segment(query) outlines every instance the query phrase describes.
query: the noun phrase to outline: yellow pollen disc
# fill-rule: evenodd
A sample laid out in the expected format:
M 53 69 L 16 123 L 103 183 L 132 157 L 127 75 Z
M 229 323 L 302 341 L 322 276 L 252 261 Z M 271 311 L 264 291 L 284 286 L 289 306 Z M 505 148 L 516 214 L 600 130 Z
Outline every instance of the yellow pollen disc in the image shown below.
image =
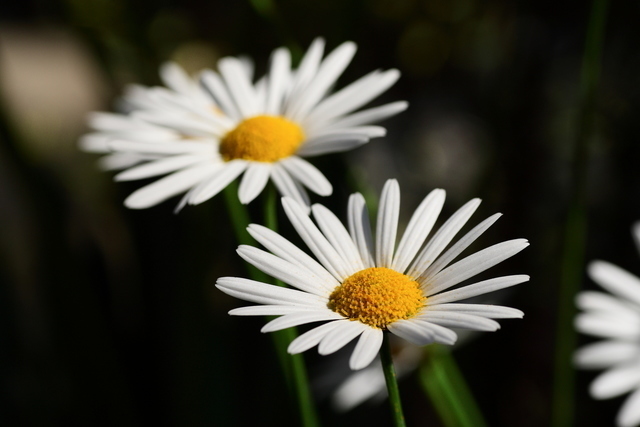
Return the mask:
M 391 269 L 379 267 L 375 267 L 362 270 L 350 276 L 332 292 L 329 299 L 328 308 L 352 320 L 357 320 L 375 328 L 384 329 L 390 324 L 398 320 L 412 318 L 425 304 L 426 298 L 420 288 L 419 284 L 407 276 Z
M 282 117 L 262 115 L 250 118 L 243 121 L 234 129 L 222 138 L 219 150 L 221 155 L 226 162 L 235 159 L 242 159 L 260 162 L 274 162 L 283 158 L 293 155 L 305 138 L 304 133 L 300 126 Z

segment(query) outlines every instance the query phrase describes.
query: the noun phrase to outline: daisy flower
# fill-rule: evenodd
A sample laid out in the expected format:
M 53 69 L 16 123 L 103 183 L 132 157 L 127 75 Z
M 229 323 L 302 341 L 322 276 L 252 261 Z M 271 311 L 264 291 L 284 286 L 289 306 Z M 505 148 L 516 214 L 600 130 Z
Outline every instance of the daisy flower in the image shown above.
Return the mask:
M 281 316 L 264 325 L 262 332 L 269 332 L 314 322 L 325 322 L 298 337 L 287 347 L 290 354 L 300 353 L 317 345 L 321 355 L 334 353 L 355 338 L 359 337 L 349 363 L 353 370 L 363 369 L 374 359 L 381 346 L 384 332 L 389 332 L 420 346 L 434 342 L 452 345 L 458 336 L 450 327 L 494 332 L 500 326 L 493 318 L 522 318 L 523 312 L 512 308 L 490 305 L 455 303 L 461 300 L 528 281 L 529 276 L 519 275 L 494 278 L 456 289 L 449 289 L 515 254 L 529 245 L 525 239 L 518 239 L 496 244 L 451 264 L 454 259 L 496 221 L 500 215 L 495 214 L 478 225 L 445 251 L 448 245 L 479 205 L 480 199 L 473 199 L 459 210 L 423 245 L 443 206 L 446 193 L 440 189 L 433 190 L 416 210 L 396 248 L 400 199 L 400 190 L 396 180 L 388 180 L 381 194 L 375 237 L 371 232 L 364 198 L 358 192 L 350 197 L 348 209 L 348 230 L 332 212 L 317 203 L 311 208 L 317 227 L 300 204 L 290 198 L 283 198 L 283 206 L 288 218 L 317 261 L 276 233 L 264 227 L 253 224 L 248 227 L 250 234 L 270 252 L 249 246 L 240 246 L 237 251 L 241 257 L 259 269 L 297 289 L 290 289 L 242 278 L 228 277 L 218 279 L 216 286 L 229 295 L 263 305 L 238 308 L 229 312 L 233 315 L 268 315 Z
M 588 269 L 589 277 L 609 293 L 594 291 L 583 291 L 576 296 L 576 304 L 583 311 L 575 318 L 575 327 L 579 332 L 606 339 L 585 346 L 577 351 L 574 356 L 574 363 L 581 368 L 606 370 L 592 382 L 589 392 L 594 399 L 606 399 L 616 397 L 631 392 L 618 414 L 616 422 L 619 427 L 640 426 L 640 278 L 612 264 L 602 261 L 594 261 L 589 264 Z M 640 223 L 636 223 L 632 229 L 637 243 L 640 242 Z
M 363 110 L 358 110 L 392 86 L 400 76 L 398 70 L 374 71 L 332 94 L 332 88 L 355 54 L 356 44 L 349 42 L 343 43 L 323 58 L 324 40 L 316 38 L 296 68 L 292 69 L 290 52 L 283 47 L 274 51 L 267 74 L 253 83 L 253 67 L 249 61 L 233 57 L 222 58 L 218 63 L 218 72 L 204 70 L 195 82 L 173 63 L 161 67 L 161 77 L 168 88 L 149 88 L 134 86 L 125 94 L 124 103 L 130 112 L 125 115 L 98 113 L 89 120 L 96 132 L 82 139 L 81 146 L 90 151 L 111 153 L 102 163 L 109 168 L 126 169 L 116 176 L 116 180 L 135 180 L 167 175 L 133 193 L 125 200 L 126 207 L 147 208 L 176 195 L 187 192 L 178 206 L 202 203 L 215 195 L 243 173 L 238 196 L 244 205 L 257 197 L 270 179 L 281 193 L 308 206 L 309 200 L 305 187 L 324 197 L 332 193 L 332 186 L 320 171 L 303 158 L 352 149 L 386 133 L 385 128 L 372 124 L 407 109 L 407 102 L 396 102 Z

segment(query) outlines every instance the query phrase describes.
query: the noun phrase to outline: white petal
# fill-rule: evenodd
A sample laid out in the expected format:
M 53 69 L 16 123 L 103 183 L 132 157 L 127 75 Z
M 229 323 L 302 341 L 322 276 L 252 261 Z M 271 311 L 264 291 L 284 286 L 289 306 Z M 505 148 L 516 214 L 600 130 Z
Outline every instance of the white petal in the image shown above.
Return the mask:
M 638 250 L 640 251 L 640 221 L 636 221 L 632 226 L 632 233 L 634 241 Z
M 255 224 L 250 224 L 247 230 L 252 237 L 266 248 L 276 255 L 292 263 L 308 270 L 318 277 L 320 281 L 324 284 L 325 291 L 332 292 L 340 283 L 321 265 L 317 261 L 286 239 L 277 233 L 263 226 Z
M 101 112 L 91 112 L 87 116 L 88 125 L 93 129 L 101 131 L 125 131 L 136 130 L 141 128 L 148 129 L 157 129 L 153 125 L 142 122 L 130 116 L 115 113 Z
M 241 55 L 236 58 L 240 66 L 240 70 L 244 73 L 248 81 L 252 81 L 254 76 L 255 66 L 253 59 L 250 57 L 245 55 Z
M 145 86 L 137 84 L 127 84 L 125 87 L 123 92 L 121 110 L 128 113 L 137 109 L 154 109 L 155 107 L 152 101 L 148 95 L 149 88 Z
M 488 218 L 479 224 L 466 234 L 453 245 L 443 254 L 436 259 L 424 272 L 422 275 L 422 280 L 426 282 L 430 280 L 451 262 L 492 225 L 503 214 L 497 213 Z
M 455 212 L 440 228 L 427 244 L 412 264 L 407 273 L 409 275 L 414 277 L 422 275 L 432 262 L 433 263 L 468 220 L 480 204 L 480 199 L 472 199 Z
M 142 179 L 164 174 L 178 170 L 202 161 L 202 156 L 188 155 L 179 155 L 160 159 L 155 161 L 149 162 L 140 166 L 134 167 L 120 173 L 113 178 L 117 181 L 124 181 Z
M 591 278 L 603 287 L 612 293 L 634 302 L 640 305 L 640 278 L 610 263 L 602 261 L 594 261 L 589 264 L 588 268 L 588 272 Z
M 79 148 L 83 151 L 95 153 L 106 153 L 111 151 L 111 150 L 108 144 L 114 137 L 105 133 L 97 132 L 87 134 L 83 135 L 79 140 L 78 144 Z
M 447 345 L 453 345 L 457 340 L 457 334 L 452 330 L 446 327 L 433 323 L 427 321 L 423 319 L 418 318 L 414 318 L 410 320 L 418 324 L 422 328 L 429 329 L 435 338 L 435 342 Z
M 381 365 L 378 360 L 374 364 L 370 365 L 365 369 L 354 373 L 348 376 L 333 394 L 332 399 L 332 404 L 339 412 L 346 412 L 379 394 L 385 395 L 386 390 L 385 381 Z
M 186 95 L 191 95 L 193 91 L 193 82 L 183 69 L 175 62 L 165 62 L 160 67 L 159 74 L 164 84 L 176 92 Z
M 326 321 L 344 319 L 341 315 L 332 311 L 325 307 L 324 309 L 311 310 L 307 310 L 303 312 L 287 314 L 273 320 L 266 324 L 261 330 L 262 333 L 272 332 L 304 324 L 322 321 Z
M 373 255 L 373 238 L 370 224 L 369 215 L 364 198 L 360 193 L 354 193 L 349 197 L 348 212 L 348 223 L 351 236 L 357 247 L 364 265 L 367 268 L 374 266 Z
M 400 320 L 393 323 L 388 326 L 388 330 L 392 333 L 414 344 L 421 346 L 435 342 L 435 334 L 431 329 L 423 327 L 421 323 L 413 321 L 413 320 Z
M 640 423 L 640 388 L 635 391 L 626 399 L 619 412 L 616 421 L 618 427 L 637 427 Z
M 189 119 L 189 124 L 191 119 L 198 119 L 203 121 L 207 124 L 196 124 L 197 128 L 207 133 L 211 130 L 218 132 L 222 132 L 227 128 L 233 126 L 234 121 L 225 116 L 216 114 L 217 108 L 213 100 L 200 91 L 198 87 L 193 86 L 193 93 L 188 96 L 183 96 L 164 90 L 155 94 L 157 104 L 164 104 L 168 109 L 159 116 L 165 117 L 169 114 L 177 117 Z M 170 123 L 178 123 L 171 121 L 166 123 L 161 119 L 156 120 L 147 116 L 147 121 L 154 123 L 160 126 L 166 126 Z M 176 124 L 176 129 L 187 129 L 180 124 Z M 139 113 L 135 113 L 135 117 L 140 117 Z M 155 110 L 152 114 L 159 114 Z M 188 117 L 191 115 L 195 117 Z
M 126 207 L 133 209 L 144 209 L 155 205 L 169 198 L 186 191 L 200 182 L 216 170 L 216 165 L 206 164 L 176 172 L 139 189 L 128 196 L 124 203 Z
M 376 71 L 364 76 L 337 92 L 326 98 L 315 107 L 305 119 L 305 123 L 313 124 L 314 128 L 321 128 L 323 124 L 327 124 L 333 119 L 351 112 L 361 107 L 385 91 L 395 83 L 400 76 L 399 70 L 392 69 L 381 73 Z
M 237 249 L 237 253 L 246 261 L 260 270 L 271 276 L 303 291 L 322 296 L 326 295 L 324 284 L 321 280 L 311 272 L 305 269 L 269 253 L 248 245 L 242 245 Z
M 350 275 L 365 268 L 355 245 L 349 234 L 341 222 L 330 210 L 323 206 L 315 203 L 312 207 L 312 211 L 315 219 L 322 232 L 339 254 L 346 262 L 350 269 Z
M 309 310 L 309 307 L 286 305 L 260 305 L 256 306 L 250 306 L 242 307 L 230 310 L 228 314 L 242 316 L 279 316 L 287 314 L 303 312 Z
M 636 361 L 635 363 L 620 366 L 607 371 L 597 377 L 590 386 L 590 392 L 593 397 L 597 399 L 606 399 L 618 396 L 628 392 L 639 386 L 640 382 L 640 366 Z
M 308 307 L 312 309 L 319 309 L 326 308 L 326 298 L 322 298 L 305 292 L 242 278 L 230 277 L 223 277 L 218 279 L 215 286 L 223 292 L 234 297 L 247 301 L 261 304 L 278 305 L 288 305 Z
M 575 364 L 583 368 L 593 368 L 600 369 L 605 368 L 625 362 L 630 362 L 637 359 L 640 354 L 640 349 L 636 343 L 622 341 L 608 340 L 594 343 L 585 346 L 577 350 L 574 354 L 573 360 Z
M 349 133 L 340 133 L 321 136 L 320 137 L 308 140 L 300 147 L 296 153 L 298 156 L 308 157 L 331 153 L 347 151 L 369 142 L 369 137 L 361 135 L 356 135 Z
M 426 309 L 424 313 L 420 314 L 419 318 L 435 324 L 447 327 L 461 328 L 480 331 L 497 331 L 500 327 L 499 323 L 493 320 L 487 318 L 460 312 L 434 311 Z
M 298 122 L 307 115 L 310 110 L 318 103 L 348 65 L 356 51 L 356 45 L 351 42 L 346 42 L 339 46 L 327 56 L 320 66 L 316 75 L 305 88 L 304 96 L 300 96 L 295 99 L 296 102 L 291 107 L 287 116 Z
M 271 164 L 259 162 L 251 162 L 248 166 L 243 176 L 238 192 L 238 198 L 242 204 L 247 204 L 254 200 L 262 191 L 268 182 L 271 170 Z
M 282 199 L 283 207 L 288 218 L 300 236 L 324 267 L 341 283 L 349 274 L 350 270 L 336 251 L 304 212 L 303 207 L 292 199 L 286 197 Z
M 191 142 L 180 141 L 163 143 L 155 143 L 131 141 L 119 140 L 112 140 L 109 144 L 109 148 L 114 151 L 130 152 L 137 153 L 162 154 L 181 154 L 198 153 L 202 155 L 212 151 L 213 147 L 210 141 L 203 140 L 202 142 L 191 141 Z
M 350 321 L 343 324 L 338 328 L 336 328 L 328 333 L 318 344 L 318 350 L 319 354 L 324 355 L 332 354 L 340 349 L 368 329 L 369 327 L 357 321 Z
M 258 80 L 255 85 L 256 101 L 256 110 L 259 112 L 263 112 L 265 109 L 267 94 L 267 85 L 266 76 L 264 76 Z
M 516 254 L 530 244 L 524 239 L 516 239 L 504 242 L 497 244 L 473 254 L 444 269 L 428 282 L 424 284 L 428 296 L 432 295 L 447 289 L 487 269 Z
M 437 189 L 430 192 L 425 198 L 413 214 L 398 246 L 393 262 L 393 269 L 400 272 L 404 272 L 424 242 L 431 230 L 440 213 L 445 200 L 446 194 L 444 190 Z
M 189 111 L 180 112 L 176 111 L 161 112 L 144 110 L 138 110 L 131 113 L 131 116 L 150 123 L 169 128 L 181 134 L 194 137 L 207 137 L 214 136 L 219 137 L 225 134 L 229 130 L 229 126 L 234 122 L 223 116 L 209 115 L 206 120 L 199 117 L 195 116 Z
M 304 96 L 304 92 L 308 84 L 316 76 L 322 57 L 324 49 L 324 40 L 316 37 L 302 59 L 298 68 L 295 73 L 288 102 L 285 109 L 285 116 L 290 117 L 294 107 L 299 104 L 299 98 Z
M 605 338 L 617 338 L 627 340 L 632 340 L 640 335 L 640 324 L 637 322 L 629 323 L 623 318 L 615 318 L 608 316 L 604 316 L 596 314 L 583 314 L 576 315 L 574 322 L 575 327 L 579 332 Z
M 236 120 L 240 120 L 242 116 L 239 111 L 234 101 L 228 91 L 224 83 L 218 74 L 210 70 L 203 70 L 200 76 L 201 82 L 204 88 L 208 90 L 210 94 L 226 115 Z
M 244 67 L 239 59 L 231 57 L 226 57 L 218 61 L 218 69 L 225 82 L 228 89 L 236 104 L 241 115 L 245 118 L 257 115 L 259 112 L 256 107 L 257 105 L 257 96 Z
M 145 161 L 154 160 L 158 159 L 158 155 L 145 155 L 129 153 L 114 153 L 112 154 L 101 157 L 98 162 L 98 167 L 102 170 L 108 171 L 126 169 Z
M 319 130 L 312 130 L 305 127 L 305 130 L 309 136 L 308 142 L 312 142 L 322 137 L 328 136 L 343 135 L 364 136 L 368 138 L 382 137 L 386 135 L 386 131 L 385 127 L 369 125 L 370 126 L 361 126 L 345 128 L 330 128 L 332 129 L 322 128 Z
M 622 301 L 615 297 L 601 292 L 591 291 L 582 291 L 576 297 L 576 306 L 582 310 L 598 312 L 602 314 L 610 314 L 619 317 L 623 316 L 630 321 L 636 321 L 640 320 L 640 312 L 631 307 L 626 301 Z
M 383 189 L 380 200 L 377 220 L 376 235 L 376 249 L 375 258 L 377 267 L 386 267 L 390 268 L 392 265 L 397 231 L 400 203 L 400 191 L 398 183 L 395 179 L 389 179 L 386 183 Z
M 358 126 L 364 124 L 368 124 L 377 122 L 399 113 L 407 109 L 408 105 L 407 101 L 398 101 L 389 104 L 360 111 L 344 117 L 329 125 L 330 130 L 331 129 L 347 128 L 353 126 Z
M 349 366 L 353 370 L 359 370 L 368 366 L 374 360 L 380 349 L 383 341 L 383 333 L 380 329 L 368 328 L 362 333 L 354 350 L 350 358 Z
M 189 204 L 194 205 L 199 204 L 215 196 L 242 173 L 246 168 L 248 164 L 246 161 L 240 160 L 231 160 L 233 161 L 226 162 L 223 167 L 219 168 L 213 175 L 197 187 L 190 191 L 188 202 Z
M 307 213 L 309 212 L 309 207 L 310 203 L 308 195 L 302 186 L 295 181 L 283 166 L 279 163 L 274 163 L 271 169 L 271 178 L 274 184 L 282 196 L 291 198 L 302 205 Z
M 351 321 L 344 319 L 329 322 L 314 328 L 299 336 L 291 342 L 287 350 L 291 354 L 297 354 L 305 351 L 315 346 L 329 333 L 338 328 L 340 328 Z
M 529 276 L 525 275 L 515 275 L 511 276 L 507 276 L 490 279 L 449 291 L 432 296 L 427 295 L 429 304 L 442 304 L 466 299 L 505 288 L 525 282 L 529 280 Z
M 316 194 L 323 196 L 327 196 L 332 194 L 332 185 L 327 179 L 315 166 L 303 159 L 297 156 L 292 156 L 279 162 L 293 177 Z
M 427 309 L 430 311 L 445 311 L 458 312 L 495 319 L 512 318 L 521 318 L 525 315 L 522 311 L 514 308 L 494 305 L 472 304 L 464 304 L 450 303 L 448 304 L 429 305 Z
M 272 61 L 268 77 L 268 82 L 265 112 L 270 115 L 276 115 L 280 114 L 283 95 L 288 81 L 291 67 L 291 58 L 289 50 L 285 48 L 280 48 L 275 50 L 272 57 Z

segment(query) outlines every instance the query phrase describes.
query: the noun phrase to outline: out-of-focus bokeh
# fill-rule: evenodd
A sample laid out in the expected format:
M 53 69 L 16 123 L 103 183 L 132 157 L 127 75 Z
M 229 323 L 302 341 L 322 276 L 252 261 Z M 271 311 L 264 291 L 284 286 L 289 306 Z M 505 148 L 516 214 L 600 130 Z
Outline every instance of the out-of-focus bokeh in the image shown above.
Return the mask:
M 334 195 L 320 201 L 344 217 L 347 195 L 356 190 L 376 195 L 388 177 L 400 180 L 404 220 L 430 190 L 440 186 L 448 191 L 444 217 L 474 196 L 484 199 L 475 222 L 499 211 L 505 215 L 474 247 L 478 248 L 512 238 L 528 237 L 532 247 L 488 272 L 492 275 L 527 273 L 532 281 L 496 295 L 493 300 L 525 311 L 525 319 L 504 321 L 499 332 L 470 336 L 453 352 L 490 426 L 542 426 L 550 423 L 562 229 L 569 201 L 572 153 L 577 131 L 580 70 L 589 13 L 588 2 L 441 0 L 308 0 L 177 1 L 89 0 L 29 0 L 3 3 L 0 7 L 0 364 L 1 392 L 0 425 L 103 426 L 295 425 L 297 421 L 268 337 L 259 332 L 263 319 L 231 318 L 226 311 L 243 303 L 219 293 L 213 285 L 218 276 L 244 275 L 222 196 L 173 215 L 176 199 L 143 211 L 125 210 L 121 201 L 144 182 L 112 183 L 112 174 L 98 171 L 98 156 L 77 150 L 88 111 L 111 111 L 126 83 L 158 84 L 158 64 L 172 59 L 191 72 L 214 66 L 221 56 L 246 54 L 254 58 L 258 73 L 264 72 L 271 50 L 286 45 L 298 59 L 314 37 L 324 36 L 330 49 L 349 39 L 358 43 L 358 54 L 339 82 L 344 85 L 376 68 L 398 68 L 403 76 L 382 100 L 407 99 L 410 109 L 385 123 L 388 135 L 350 153 L 331 155 L 313 160 L 334 181 Z M 608 12 L 593 134 L 589 139 L 587 260 L 601 257 L 640 275 L 629 226 L 640 217 L 640 72 L 638 2 L 613 2 Z M 345 351 L 323 359 L 310 350 L 306 355 L 324 425 L 390 425 L 386 404 L 364 405 L 344 415 L 330 406 L 331 379 L 346 373 Z M 575 381 L 575 426 L 610 426 L 622 399 L 594 402 L 586 392 L 594 373 L 579 372 Z M 415 377 L 406 376 L 400 384 L 409 425 L 441 425 Z M 253 222 L 261 222 L 260 199 L 251 206 Z M 595 288 L 585 276 L 584 288 Z

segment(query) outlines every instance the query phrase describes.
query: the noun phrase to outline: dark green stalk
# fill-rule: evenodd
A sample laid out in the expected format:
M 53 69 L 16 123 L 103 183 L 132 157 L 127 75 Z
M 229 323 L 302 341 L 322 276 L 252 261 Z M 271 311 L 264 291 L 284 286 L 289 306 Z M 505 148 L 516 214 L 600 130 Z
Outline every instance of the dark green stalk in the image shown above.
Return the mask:
M 585 48 L 581 70 L 579 117 L 573 156 L 572 181 L 572 191 L 566 219 L 564 235 L 564 245 L 561 263 L 560 283 L 556 343 L 553 408 L 552 413 L 552 425 L 557 427 L 573 425 L 574 411 L 574 370 L 571 364 L 571 356 L 576 344 L 576 334 L 573 327 L 573 321 L 576 311 L 573 300 L 580 287 L 585 266 L 584 253 L 587 226 L 586 201 L 586 182 L 589 158 L 588 141 L 594 133 L 594 121 L 596 106 L 596 98 L 601 66 L 601 57 L 607 8 L 607 0 L 593 0 L 586 38 Z
M 279 345 L 278 351 L 283 353 L 289 363 L 287 363 L 289 381 L 293 380 L 293 384 L 290 384 L 295 391 L 296 396 L 301 418 L 302 425 L 308 427 L 314 427 L 319 425 L 312 394 L 310 390 L 306 368 L 302 354 L 289 355 L 287 352 L 287 347 L 297 336 L 297 328 L 294 327 L 275 332 L 276 341 Z M 273 187 L 269 187 L 266 192 L 265 207 L 265 226 L 276 232 L 278 228 L 277 211 L 277 204 L 278 200 L 276 192 Z M 280 286 L 286 286 L 280 281 L 276 280 L 275 283 Z
M 381 361 L 387 387 L 394 422 L 394 426 L 399 427 L 403 427 L 406 425 L 403 413 L 395 371 L 392 360 L 391 351 L 388 332 L 384 332 L 383 343 L 380 352 Z
M 238 244 L 243 244 L 248 245 L 253 243 L 253 240 L 246 229 L 250 222 L 250 217 L 248 212 L 246 206 L 242 205 L 238 199 L 238 184 L 232 181 L 223 191 L 229 215 Z M 270 280 L 268 275 L 267 275 L 250 264 L 246 264 L 249 275 L 253 280 L 267 282 Z
M 420 369 L 419 377 L 422 387 L 437 411 L 444 425 L 448 427 L 483 427 L 487 425 L 450 351 L 436 344 L 428 346 L 427 357 Z
M 277 356 L 290 391 L 295 397 L 300 413 L 302 425 L 306 427 L 315 427 L 319 425 L 318 420 L 309 386 L 306 369 L 302 355 L 289 355 L 286 348 L 297 335 L 296 327 L 271 333 L 276 349 Z M 250 221 L 249 215 L 245 206 L 240 203 L 237 196 L 238 185 L 234 182 L 224 190 L 226 200 L 234 231 L 240 244 L 251 244 L 252 240 L 246 229 Z M 265 226 L 277 232 L 277 199 L 274 187 L 268 187 L 265 191 L 264 218 Z M 274 280 L 264 273 L 252 266 L 247 264 L 251 279 L 267 283 L 274 283 L 280 286 L 285 286 L 282 282 Z

